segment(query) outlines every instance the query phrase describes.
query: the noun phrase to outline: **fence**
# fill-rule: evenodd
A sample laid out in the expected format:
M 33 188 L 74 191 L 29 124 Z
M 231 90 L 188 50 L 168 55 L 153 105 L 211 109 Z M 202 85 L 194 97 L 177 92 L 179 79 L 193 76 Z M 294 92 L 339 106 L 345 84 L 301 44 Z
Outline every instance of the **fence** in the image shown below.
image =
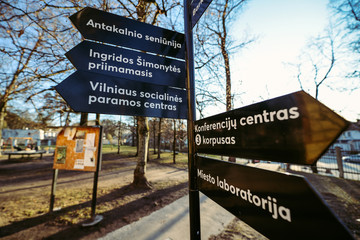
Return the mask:
M 327 152 L 317 161 L 316 166 L 312 167 L 308 166 L 291 164 L 286 167 L 290 169 L 296 171 L 300 171 L 325 175 L 337 177 L 354 180 L 360 180 L 360 154 L 354 154 L 354 152 L 344 151 L 340 150 L 340 148 L 336 148 L 336 150 L 331 150 Z

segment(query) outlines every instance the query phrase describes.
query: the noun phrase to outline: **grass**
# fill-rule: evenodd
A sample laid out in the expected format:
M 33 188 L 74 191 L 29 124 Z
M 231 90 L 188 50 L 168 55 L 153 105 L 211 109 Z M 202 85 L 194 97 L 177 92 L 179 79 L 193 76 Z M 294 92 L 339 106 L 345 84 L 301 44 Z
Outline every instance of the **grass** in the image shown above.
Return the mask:
M 164 152 L 164 150 L 162 150 L 160 155 L 160 159 L 158 159 L 158 154 L 154 153 L 154 149 L 150 148 L 149 151 L 149 162 L 156 162 L 162 164 L 170 164 L 180 168 L 185 168 L 186 170 L 188 163 L 188 157 L 187 153 L 179 153 L 177 152 L 175 156 L 175 164 L 172 162 L 174 162 L 173 157 L 173 152 Z M 124 146 L 120 146 L 120 156 L 123 157 L 128 157 L 135 156 L 136 152 L 136 147 L 122 145 Z M 102 152 L 103 154 L 110 153 L 117 153 L 117 145 L 103 145 Z
M 49 209 L 49 201 L 50 185 L 47 188 L 31 195 L 15 196 L 6 199 L 6 201 L 0 201 L 0 209 L 2 213 L 0 217 L 0 226 L 4 226 L 14 221 L 18 221 L 39 216 L 47 213 Z M 91 200 L 92 192 L 92 184 L 85 186 L 58 187 L 55 198 L 55 208 L 59 207 L 63 209 L 70 206 L 78 205 Z M 158 160 L 158 154 L 154 154 L 152 149 L 150 149 L 150 163 L 156 163 L 170 165 L 178 168 L 187 169 L 187 154 L 181 153 L 176 154 L 176 164 L 173 163 L 173 152 L 163 152 L 159 155 L 162 157 Z M 90 207 L 84 207 L 71 210 L 57 217 L 52 224 L 75 224 L 89 218 L 91 210 Z M 127 203 L 127 198 L 118 198 L 108 202 L 98 203 L 96 212 L 100 214 L 109 211 Z M 97 194 L 97 198 L 110 194 L 120 187 L 118 182 L 117 184 L 99 188 Z M 119 157 L 133 157 L 136 153 L 136 147 L 126 146 L 121 146 Z M 163 189 L 178 183 L 170 181 L 162 181 L 153 184 L 153 190 Z M 103 154 L 117 154 L 117 146 L 103 145 Z M 110 171 L 116 171 L 117 168 L 109 168 Z M 112 160 L 105 162 L 112 165 Z M 123 166 L 121 168 L 125 168 L 128 166 Z
M 158 157 L 158 154 L 153 154 L 150 150 L 150 162 L 156 161 L 157 163 L 164 164 L 174 165 L 177 167 L 184 169 L 186 169 L 188 166 L 188 157 L 187 153 L 177 153 L 175 156 L 175 164 L 174 163 L 173 156 L 173 152 L 162 152 L 160 155 L 160 159 L 156 158 Z

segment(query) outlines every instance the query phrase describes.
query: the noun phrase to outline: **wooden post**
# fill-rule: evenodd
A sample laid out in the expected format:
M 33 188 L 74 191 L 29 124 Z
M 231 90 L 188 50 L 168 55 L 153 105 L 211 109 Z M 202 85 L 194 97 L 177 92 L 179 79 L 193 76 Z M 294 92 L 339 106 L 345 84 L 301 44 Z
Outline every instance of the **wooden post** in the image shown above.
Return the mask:
M 54 205 L 55 199 L 56 187 L 58 175 L 58 169 L 54 169 L 53 172 L 53 176 L 51 192 L 50 201 L 50 206 L 49 211 L 52 212 L 53 212 Z
M 336 151 L 336 158 L 338 166 L 339 172 L 339 176 L 340 178 L 344 178 L 344 174 L 343 167 L 342 157 L 341 148 L 339 147 L 335 147 Z

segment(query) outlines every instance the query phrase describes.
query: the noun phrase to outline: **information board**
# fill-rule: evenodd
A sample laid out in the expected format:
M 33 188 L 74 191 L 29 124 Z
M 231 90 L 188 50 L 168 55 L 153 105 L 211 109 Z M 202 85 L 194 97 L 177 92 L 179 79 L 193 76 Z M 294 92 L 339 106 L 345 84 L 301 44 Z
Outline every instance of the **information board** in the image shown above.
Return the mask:
M 96 172 L 97 161 L 101 161 L 99 155 L 99 150 L 101 150 L 100 141 L 100 127 L 66 127 L 61 130 L 57 137 L 53 168 L 56 169 L 72 170 L 89 171 Z

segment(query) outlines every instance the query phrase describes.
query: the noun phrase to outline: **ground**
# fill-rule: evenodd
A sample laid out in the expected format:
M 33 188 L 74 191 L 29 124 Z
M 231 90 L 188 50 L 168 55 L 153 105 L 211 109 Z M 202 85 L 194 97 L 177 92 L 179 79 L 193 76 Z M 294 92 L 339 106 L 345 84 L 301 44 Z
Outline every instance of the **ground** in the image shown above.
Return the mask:
M 138 189 L 131 186 L 136 159 L 130 156 L 120 156 L 115 153 L 105 153 L 103 157 L 102 168 L 100 172 L 97 195 L 96 213 L 104 217 L 100 223 L 91 227 L 83 227 L 82 223 L 87 222 L 91 216 L 91 204 L 94 173 L 59 170 L 55 196 L 54 212 L 49 213 L 51 186 L 53 174 L 52 166 L 53 158 L 50 154 L 40 159 L 35 157 L 28 159 L 17 158 L 8 160 L 4 157 L 0 158 L 0 239 L 95 239 L 141 218 L 163 207 L 188 193 L 187 175 L 186 164 L 180 159 L 187 156 L 177 156 L 179 163 L 173 164 L 170 154 L 163 154 L 160 160 L 156 159 L 156 155 L 152 155 L 146 175 L 152 185 L 152 189 Z M 310 174 L 306 174 L 307 178 L 323 196 L 330 206 L 353 232 L 360 238 L 360 182 Z M 262 239 L 261 235 L 239 220 L 235 220 L 220 234 L 210 239 Z

